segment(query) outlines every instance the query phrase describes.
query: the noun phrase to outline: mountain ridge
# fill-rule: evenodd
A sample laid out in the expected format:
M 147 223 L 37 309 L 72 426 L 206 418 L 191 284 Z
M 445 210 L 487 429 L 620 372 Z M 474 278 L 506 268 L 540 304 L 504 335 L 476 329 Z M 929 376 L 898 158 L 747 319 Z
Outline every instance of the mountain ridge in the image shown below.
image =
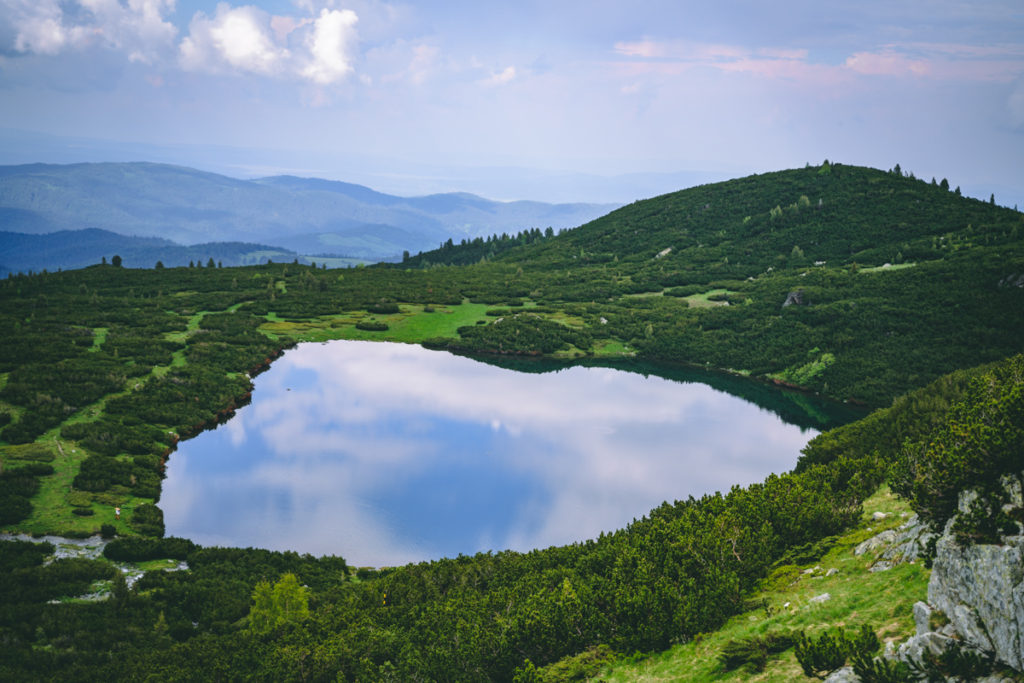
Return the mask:
M 574 227 L 616 206 L 587 204 L 546 204 L 538 202 L 499 202 L 460 192 L 409 198 L 387 195 L 357 184 L 284 176 L 243 180 L 180 166 L 147 162 L 107 162 L 60 165 L 41 163 L 0 167 L 0 228 L 10 232 L 37 234 L 94 227 L 125 235 L 167 238 L 181 245 L 215 242 L 248 242 L 279 246 L 287 238 L 291 249 L 307 253 L 325 253 L 322 239 L 295 240 L 300 236 L 332 234 L 345 238 L 336 241 L 330 252 L 372 261 L 399 258 L 403 251 L 429 249 L 447 239 L 514 231 L 537 226 Z M 398 229 L 382 238 L 380 225 Z

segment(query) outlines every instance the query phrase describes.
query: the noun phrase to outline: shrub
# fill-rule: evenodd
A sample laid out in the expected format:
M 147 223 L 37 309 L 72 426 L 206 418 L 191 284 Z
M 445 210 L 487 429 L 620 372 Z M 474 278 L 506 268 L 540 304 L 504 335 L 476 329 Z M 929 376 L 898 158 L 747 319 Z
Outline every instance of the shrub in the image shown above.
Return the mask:
M 114 540 L 104 548 L 104 556 L 108 559 L 116 561 L 130 561 L 135 562 L 156 559 L 174 559 L 183 560 L 198 547 L 191 540 L 174 537 L 158 538 L 125 537 Z
M 765 669 L 768 655 L 783 652 L 796 644 L 797 640 L 791 633 L 769 633 L 763 636 L 753 636 L 749 638 L 736 640 L 728 640 L 719 656 L 719 661 L 725 671 L 730 671 L 744 667 L 757 674 Z
M 93 501 L 91 496 L 86 492 L 82 491 L 72 490 L 66 496 L 67 503 L 72 506 L 78 508 L 91 507 Z
M 152 504 L 140 504 L 134 510 L 131 521 L 131 526 L 142 535 L 162 537 L 164 533 L 164 524 L 162 511 L 156 506 Z
M 844 666 L 849 657 L 870 657 L 879 649 L 880 644 L 873 630 L 865 624 L 857 633 L 849 635 L 842 629 L 834 634 L 826 632 L 815 638 L 810 638 L 801 630 L 796 644 L 795 655 L 805 674 L 809 677 L 824 679 L 831 672 Z
M 853 657 L 853 671 L 863 683 L 909 683 L 918 679 L 912 675 L 910 666 L 905 662 L 867 655 L 858 655 Z M 926 678 L 923 680 L 945 680 L 945 678 Z
M 908 499 L 923 521 L 939 530 L 956 511 L 959 492 L 974 487 L 980 494 L 973 510 L 962 521 L 957 531 L 962 539 L 988 540 L 1006 524 L 993 525 L 988 513 L 1002 508 L 1000 477 L 1005 474 L 1020 471 L 1020 453 L 1024 452 L 1024 364 L 1024 355 L 1019 355 L 1000 364 L 971 382 L 962 400 L 952 406 L 941 425 L 923 440 L 905 445 L 892 469 L 891 482 L 893 491 Z
M 72 513 L 78 516 L 93 516 L 94 512 L 91 508 L 81 507 L 76 507 L 72 509 Z
M 944 651 L 937 655 L 928 650 L 924 651 L 922 662 L 911 662 L 908 671 L 916 680 L 943 680 L 954 679 L 966 681 L 974 681 L 988 676 L 993 673 L 995 662 L 991 655 L 973 650 L 953 641 Z M 873 682 L 863 679 L 868 683 Z
M 356 329 L 370 331 L 385 331 L 389 329 L 388 324 L 378 321 L 370 320 L 368 321 L 360 321 L 355 324 Z

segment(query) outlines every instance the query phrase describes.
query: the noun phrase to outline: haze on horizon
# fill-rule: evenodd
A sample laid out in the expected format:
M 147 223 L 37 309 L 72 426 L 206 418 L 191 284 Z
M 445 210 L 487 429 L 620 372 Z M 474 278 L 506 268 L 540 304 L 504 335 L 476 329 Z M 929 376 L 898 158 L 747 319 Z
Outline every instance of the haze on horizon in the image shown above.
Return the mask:
M 703 182 L 831 160 L 883 168 L 899 165 L 921 178 L 944 177 L 968 194 L 1024 207 L 1024 6 L 1018 0 L 869 2 L 618 2 L 584 1 L 503 3 L 274 0 L 207 2 L 192 0 L 0 0 L 0 163 L 142 160 L 176 163 L 244 178 L 285 173 L 358 182 L 395 195 L 465 190 L 498 199 L 623 202 Z

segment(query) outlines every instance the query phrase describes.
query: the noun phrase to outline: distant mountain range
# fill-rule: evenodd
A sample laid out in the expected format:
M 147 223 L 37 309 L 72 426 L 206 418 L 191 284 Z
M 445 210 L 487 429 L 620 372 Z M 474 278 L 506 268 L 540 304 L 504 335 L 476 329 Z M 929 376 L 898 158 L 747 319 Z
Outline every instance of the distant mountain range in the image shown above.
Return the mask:
M 123 265 L 127 267 L 154 267 L 158 261 L 167 267 L 186 266 L 190 264 L 207 265 L 210 259 L 225 266 L 250 265 L 268 261 L 290 262 L 296 259 L 306 264 L 311 260 L 292 251 L 267 245 L 237 242 L 219 242 L 184 246 L 162 238 L 126 236 L 92 227 L 83 230 L 54 232 L 38 235 L 0 231 L 0 278 L 10 272 L 39 272 L 43 270 L 74 269 L 100 263 L 105 258 L 109 261 L 115 255 L 121 256 Z
M 37 164 L 0 167 L 0 232 L 38 235 L 91 228 L 128 237 L 168 239 L 170 244 L 130 242 L 130 247 L 153 257 L 152 249 L 212 243 L 244 243 L 238 254 L 266 251 L 266 246 L 312 256 L 329 254 L 373 261 L 400 258 L 402 252 L 430 249 L 450 238 L 456 240 L 550 226 L 556 229 L 575 227 L 617 208 L 615 204 L 550 204 L 529 201 L 499 202 L 464 193 L 401 197 L 380 193 L 364 186 L 334 181 L 281 176 L 246 181 L 175 165 L 141 163 Z M 29 262 L 12 258 L 12 249 L 25 250 L 29 240 L 6 237 L 0 243 L 0 263 L 14 270 Z M 67 261 L 50 261 L 48 266 L 35 259 L 35 267 L 74 267 Z M 114 239 L 94 232 L 88 239 L 94 242 Z M 66 234 L 57 240 L 65 243 L 78 237 Z

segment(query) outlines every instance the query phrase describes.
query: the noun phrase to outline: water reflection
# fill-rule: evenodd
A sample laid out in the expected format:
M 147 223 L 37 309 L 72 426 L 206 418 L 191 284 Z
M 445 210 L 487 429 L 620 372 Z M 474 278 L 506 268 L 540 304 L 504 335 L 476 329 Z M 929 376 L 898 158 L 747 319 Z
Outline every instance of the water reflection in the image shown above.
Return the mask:
M 620 527 L 663 502 L 760 480 L 769 473 L 791 469 L 800 449 L 815 432 L 783 423 L 775 414 L 702 384 L 683 383 L 601 367 L 570 367 L 555 373 L 525 374 L 410 345 L 358 342 L 301 345 L 290 351 L 257 380 L 252 403 L 221 427 L 182 444 L 170 460 L 161 502 L 169 535 L 188 537 L 204 545 L 254 546 L 342 556 L 357 565 L 389 565 L 491 549 L 528 549 L 580 540 Z

